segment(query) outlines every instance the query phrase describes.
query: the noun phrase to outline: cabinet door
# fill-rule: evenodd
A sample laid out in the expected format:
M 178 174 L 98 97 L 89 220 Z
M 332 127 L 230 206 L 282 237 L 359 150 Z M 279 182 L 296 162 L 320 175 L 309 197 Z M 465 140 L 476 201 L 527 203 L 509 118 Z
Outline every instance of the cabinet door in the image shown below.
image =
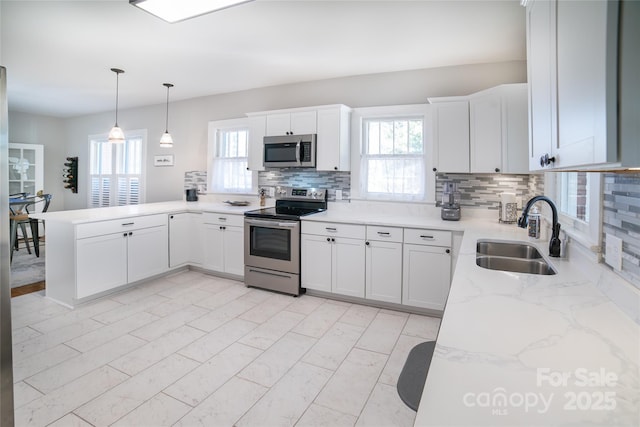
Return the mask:
M 403 304 L 437 310 L 443 310 L 448 295 L 450 283 L 451 257 L 449 248 L 407 244 L 405 243 L 403 257 Z
M 556 7 L 555 0 L 536 0 L 527 4 L 526 16 L 527 34 L 527 58 L 529 93 L 529 169 L 533 171 L 543 169 L 540 163 L 540 158 L 546 154 L 552 157 L 556 139 L 556 66 L 555 62 L 556 22 L 555 13 Z
M 527 96 L 528 86 L 526 83 L 503 86 L 502 109 L 502 173 L 528 174 L 529 170 L 529 165 L 528 150 L 529 146 L 528 135 L 528 100 Z
M 133 282 L 147 278 L 165 272 L 168 267 L 168 232 L 166 226 L 161 226 L 143 229 L 133 230 L 127 238 L 128 248 L 128 282 Z
M 434 119 L 434 166 L 438 172 L 449 173 L 468 173 L 470 169 L 469 162 L 470 147 L 469 146 L 469 105 L 468 101 L 457 101 L 453 102 L 445 102 L 433 104 L 434 108 L 433 121 Z
M 318 133 L 317 138 L 316 169 L 320 171 L 328 171 L 341 170 L 346 171 L 350 170 L 349 135 L 349 112 L 346 108 L 340 107 L 321 109 L 317 111 L 317 129 Z
M 316 111 L 315 110 L 311 111 L 296 112 L 292 113 L 291 112 L 290 131 L 297 135 L 308 134 L 313 134 L 317 133 L 317 118 Z
M 617 7 L 616 2 L 609 2 L 605 0 L 591 1 L 573 1 L 559 0 L 557 4 L 557 32 L 556 36 L 557 54 L 557 104 L 558 134 L 556 151 L 557 157 L 556 166 L 563 167 L 603 163 L 617 160 L 615 123 L 616 119 L 616 57 L 608 57 L 608 51 L 617 49 L 615 44 L 608 45 L 609 39 L 616 40 L 617 34 L 617 25 L 612 22 L 609 15 L 614 14 L 617 22 L 617 12 L 610 9 Z M 608 139 L 614 142 L 607 146 Z
M 301 286 L 305 288 L 328 292 L 332 292 L 332 245 L 329 238 L 325 236 L 311 235 L 301 234 Z
M 470 114 L 470 158 L 471 164 L 470 168 L 472 173 L 489 173 L 500 172 L 502 167 L 502 118 L 501 97 L 499 93 L 489 93 L 491 94 L 482 95 L 469 101 Z
M 224 226 L 210 224 L 203 224 L 204 252 L 203 267 L 215 271 L 224 272 L 224 239 L 222 227 Z
M 8 181 L 9 185 L 9 194 L 25 192 L 31 194 L 35 194 L 44 188 L 44 163 L 43 159 L 44 145 L 36 144 L 9 143 L 8 157 L 9 167 Z
M 80 239 L 76 240 L 76 298 L 80 299 L 89 296 L 123 285 L 127 283 L 127 236 L 125 232 Z M 166 239 L 164 245 L 166 246 Z
M 190 221 L 189 227 L 190 225 L 189 234 L 191 240 L 189 250 L 190 263 L 196 265 L 200 265 L 203 263 L 204 255 L 204 246 L 203 223 L 203 213 L 189 213 Z
M 291 130 L 291 113 L 278 113 L 276 114 L 268 114 L 266 117 L 266 135 L 270 136 L 287 135 Z
M 193 244 L 192 235 L 191 218 L 189 213 L 169 214 L 169 267 L 172 268 L 188 264 L 190 261 L 191 245 Z
M 223 236 L 224 234 L 224 272 L 240 276 L 244 276 L 244 228 L 235 226 L 225 226 Z
M 248 118 L 249 128 L 248 159 L 248 169 L 254 171 L 259 171 L 264 170 L 264 142 L 263 142 L 266 130 L 266 116 L 252 116 Z
M 368 241 L 366 247 L 366 298 L 369 299 L 396 303 L 400 304 L 402 295 L 402 243 L 392 242 Z
M 364 298 L 365 294 L 365 241 L 359 239 L 339 238 L 338 236 L 332 244 L 333 249 L 332 256 L 332 273 L 333 277 L 332 284 L 332 293 Z

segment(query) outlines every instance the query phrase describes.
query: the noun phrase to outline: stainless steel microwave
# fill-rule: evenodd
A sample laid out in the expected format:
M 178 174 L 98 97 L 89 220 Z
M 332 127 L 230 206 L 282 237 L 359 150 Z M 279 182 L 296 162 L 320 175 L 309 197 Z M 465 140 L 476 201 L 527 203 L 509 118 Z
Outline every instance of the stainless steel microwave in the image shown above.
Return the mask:
M 316 167 L 316 134 L 309 134 L 307 135 L 296 135 L 268 136 L 264 137 L 264 167 Z

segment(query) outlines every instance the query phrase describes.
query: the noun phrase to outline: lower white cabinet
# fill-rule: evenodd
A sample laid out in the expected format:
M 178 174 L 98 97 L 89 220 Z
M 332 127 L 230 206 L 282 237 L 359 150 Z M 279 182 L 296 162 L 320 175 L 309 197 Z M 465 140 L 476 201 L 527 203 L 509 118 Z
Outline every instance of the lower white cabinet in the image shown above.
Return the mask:
M 361 298 L 365 297 L 365 227 L 358 225 L 311 222 L 303 221 L 301 239 L 301 286 L 305 288 Z
M 443 311 L 449 291 L 451 276 L 451 232 L 447 231 L 435 230 L 405 229 L 404 234 L 403 263 L 403 293 L 402 304 Z
M 202 213 L 196 213 L 184 212 L 180 213 L 169 214 L 169 267 L 174 268 L 186 265 L 202 265 L 203 251 L 202 222 Z
M 120 220 L 99 222 L 79 225 L 76 229 L 76 254 L 75 295 L 65 295 L 67 300 L 80 299 L 165 272 L 168 266 L 168 249 L 167 242 L 168 236 L 166 215 L 154 215 Z
M 369 299 L 400 304 L 402 300 L 402 255 L 403 251 L 402 242 L 402 228 L 388 227 L 367 226 L 366 255 L 366 292 L 365 297 Z
M 211 270 L 240 276 L 244 276 L 244 239 L 243 216 L 212 213 L 203 213 L 203 222 L 202 235 L 204 239 L 204 258 L 202 264 L 204 268 Z

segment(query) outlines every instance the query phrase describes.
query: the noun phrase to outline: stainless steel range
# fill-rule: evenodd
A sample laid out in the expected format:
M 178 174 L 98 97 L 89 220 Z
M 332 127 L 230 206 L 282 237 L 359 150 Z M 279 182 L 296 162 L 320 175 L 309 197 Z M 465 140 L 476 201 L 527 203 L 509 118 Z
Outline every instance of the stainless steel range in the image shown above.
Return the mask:
M 279 187 L 276 192 L 276 200 L 275 207 L 265 208 L 245 212 L 245 236 L 244 249 L 245 272 L 244 279 L 246 285 L 285 293 L 297 296 L 301 293 L 300 278 L 300 217 L 327 210 L 327 194 L 325 189 L 307 188 Z

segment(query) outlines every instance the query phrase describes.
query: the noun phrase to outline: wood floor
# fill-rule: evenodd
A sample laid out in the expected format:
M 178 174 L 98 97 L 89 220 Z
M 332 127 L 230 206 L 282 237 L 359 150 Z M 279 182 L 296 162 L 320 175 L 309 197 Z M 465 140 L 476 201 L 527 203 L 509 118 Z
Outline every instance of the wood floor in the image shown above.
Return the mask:
M 40 291 L 45 289 L 45 281 L 38 282 L 13 288 L 11 290 L 11 298 L 31 293 Z

